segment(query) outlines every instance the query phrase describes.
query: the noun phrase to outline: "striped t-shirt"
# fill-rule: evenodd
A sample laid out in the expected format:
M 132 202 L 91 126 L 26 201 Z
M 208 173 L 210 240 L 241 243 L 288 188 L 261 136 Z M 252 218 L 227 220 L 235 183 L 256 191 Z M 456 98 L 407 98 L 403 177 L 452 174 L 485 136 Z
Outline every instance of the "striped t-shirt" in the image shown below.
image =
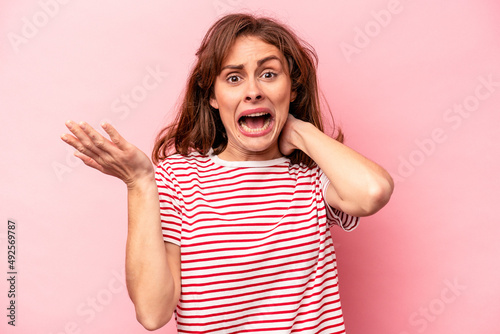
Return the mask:
M 204 155 L 193 153 L 188 156 L 172 155 L 158 165 L 156 175 L 160 198 L 161 220 L 164 240 L 181 246 L 181 296 L 176 311 L 178 333 L 345 333 L 339 294 L 336 259 L 329 228 L 333 224 L 341 226 L 345 230 L 352 230 L 359 223 L 359 218 L 350 216 L 325 204 L 324 195 L 329 181 L 320 169 L 293 164 L 285 157 L 267 161 L 225 161 L 212 154 Z

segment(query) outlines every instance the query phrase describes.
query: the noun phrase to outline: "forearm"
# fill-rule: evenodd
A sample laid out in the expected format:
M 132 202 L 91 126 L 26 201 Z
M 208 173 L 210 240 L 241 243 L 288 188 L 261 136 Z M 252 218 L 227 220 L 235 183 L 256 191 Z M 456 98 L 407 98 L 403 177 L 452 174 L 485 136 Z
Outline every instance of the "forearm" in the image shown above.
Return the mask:
M 165 244 L 162 235 L 158 192 L 154 176 L 154 168 L 147 156 L 133 145 L 129 143 L 109 124 L 103 124 L 103 129 L 108 133 L 110 140 L 105 138 L 85 122 L 78 123 L 69 121 L 65 123 L 74 136 L 66 134 L 62 135 L 62 139 L 77 150 L 75 155 L 87 165 L 105 174 L 111 175 L 120 179 L 128 186 L 128 215 L 129 219 L 126 252 L 126 271 L 127 289 L 136 309 L 137 318 L 142 325 L 148 329 L 155 329 L 160 327 L 169 320 L 179 298 L 180 292 L 180 248 L 172 244 Z
M 347 213 L 358 216 L 365 216 L 375 213 L 387 203 L 393 190 L 393 182 L 391 177 L 382 167 L 343 144 L 328 136 L 309 123 L 297 122 L 294 133 L 294 142 L 296 146 L 314 160 L 327 176 L 331 183 L 327 199 L 330 205 L 335 206 Z
M 160 327 L 169 320 L 176 306 L 178 298 L 176 290 L 175 274 L 172 269 L 175 265 L 167 254 L 162 235 L 158 193 L 154 177 L 128 187 L 128 234 L 126 252 L 126 268 L 127 286 L 130 297 L 134 303 L 138 320 L 146 329 L 154 329 Z

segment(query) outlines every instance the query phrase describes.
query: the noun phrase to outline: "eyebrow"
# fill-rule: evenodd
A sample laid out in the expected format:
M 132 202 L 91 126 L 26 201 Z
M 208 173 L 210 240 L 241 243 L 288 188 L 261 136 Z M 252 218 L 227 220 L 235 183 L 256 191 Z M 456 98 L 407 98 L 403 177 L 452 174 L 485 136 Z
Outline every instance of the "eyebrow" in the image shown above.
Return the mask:
M 257 61 L 257 65 L 260 67 L 263 64 L 271 60 L 277 60 L 281 63 L 282 63 L 281 59 L 275 55 L 271 55 L 271 56 L 266 57 Z M 244 68 L 244 65 L 242 64 L 238 64 L 240 65 L 228 65 L 224 66 L 221 70 L 221 72 L 226 69 L 235 69 L 240 70 Z

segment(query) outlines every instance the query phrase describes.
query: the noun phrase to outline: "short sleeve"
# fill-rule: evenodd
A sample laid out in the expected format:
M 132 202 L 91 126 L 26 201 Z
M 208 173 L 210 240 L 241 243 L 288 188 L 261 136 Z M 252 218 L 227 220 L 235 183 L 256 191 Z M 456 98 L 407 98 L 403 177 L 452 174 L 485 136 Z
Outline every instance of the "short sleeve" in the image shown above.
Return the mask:
M 164 241 L 172 243 L 180 246 L 181 242 L 182 222 L 182 212 L 179 203 L 180 189 L 175 179 L 172 171 L 167 163 L 163 162 L 157 166 L 155 176 L 159 197 L 161 224 Z
M 343 230 L 347 231 L 351 231 L 357 227 L 360 221 L 360 217 L 350 216 L 352 215 L 347 214 L 342 211 L 332 207 L 326 202 L 326 191 L 330 183 L 330 181 L 324 173 L 320 169 L 320 183 L 322 194 L 323 199 L 325 203 L 326 212 L 327 218 L 327 222 L 330 226 L 335 225 L 340 226 Z

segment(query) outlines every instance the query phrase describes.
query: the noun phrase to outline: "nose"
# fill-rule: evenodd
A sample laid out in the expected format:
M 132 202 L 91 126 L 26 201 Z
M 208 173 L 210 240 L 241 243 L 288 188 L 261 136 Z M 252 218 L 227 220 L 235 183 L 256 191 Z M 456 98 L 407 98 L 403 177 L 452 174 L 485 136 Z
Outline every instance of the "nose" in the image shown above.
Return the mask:
M 245 101 L 248 102 L 255 102 L 259 101 L 263 99 L 263 95 L 261 90 L 258 84 L 255 80 L 248 80 L 247 89 L 245 93 Z

